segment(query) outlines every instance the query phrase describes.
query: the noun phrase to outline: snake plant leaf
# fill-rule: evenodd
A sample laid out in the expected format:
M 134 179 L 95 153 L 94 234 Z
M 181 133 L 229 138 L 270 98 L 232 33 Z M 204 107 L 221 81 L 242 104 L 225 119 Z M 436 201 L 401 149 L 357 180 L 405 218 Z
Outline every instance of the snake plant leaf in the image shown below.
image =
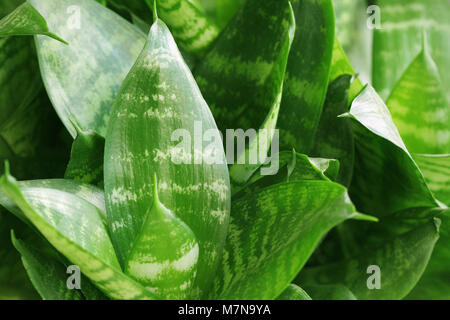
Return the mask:
M 249 0 L 222 32 L 207 55 L 201 59 L 194 70 L 194 74 L 202 92 L 212 111 L 220 129 L 239 128 L 246 130 L 250 128 L 259 128 L 272 107 L 280 98 L 283 82 L 295 20 L 293 16 L 292 8 L 287 1 L 268 0 L 263 2 L 255 0 Z
M 334 23 L 333 8 L 331 0 L 291 0 L 297 24 L 294 40 L 290 54 L 284 81 L 283 93 L 278 124 L 280 131 L 280 146 L 286 148 L 294 148 L 301 153 L 309 153 L 318 126 L 327 89 L 331 62 L 334 37 Z
M 141 229 L 147 213 L 153 203 L 152 189 L 154 172 L 160 177 L 158 193 L 163 204 L 169 209 L 193 231 L 199 244 L 200 253 L 198 262 L 196 282 L 192 291 L 193 297 L 200 297 L 209 285 L 222 249 L 227 229 L 230 204 L 230 192 L 228 171 L 221 139 L 211 113 L 199 90 L 191 73 L 184 62 L 166 25 L 159 18 L 151 28 L 146 46 L 124 82 L 114 106 L 106 139 L 104 177 L 109 229 L 120 262 L 124 266 L 137 234 Z
M 327 97 L 323 109 L 323 111 L 310 155 L 316 157 L 335 159 L 339 160 L 340 166 L 339 176 L 336 181 L 347 187 L 349 186 L 352 178 L 354 157 L 354 140 L 350 120 L 348 119 L 339 118 L 338 116 L 344 113 L 348 112 L 348 91 L 352 78 L 350 75 L 342 75 L 331 83 L 328 88 Z
M 290 284 L 282 293 L 277 299 L 278 300 L 312 300 L 310 296 L 301 288 L 298 286 L 294 284 Z
M 90 130 L 89 131 L 85 131 L 79 128 L 75 125 L 77 129 L 77 136 L 72 146 L 71 155 L 64 177 L 66 179 L 73 179 L 84 183 L 96 185 L 102 187 L 103 185 L 103 166 L 105 139 L 96 133 Z
M 333 82 L 339 77 L 343 75 L 355 75 L 355 72 L 348 59 L 337 37 L 335 37 L 334 42 L 333 49 L 331 66 L 329 82 Z M 356 77 L 352 83 L 349 90 L 349 102 L 352 102 L 354 99 L 362 90 L 364 88 L 360 79 Z
M 49 31 L 49 29 L 45 20 L 35 8 L 30 3 L 26 2 L 15 9 L 14 11 L 0 21 L 0 37 L 4 37 L 18 35 L 36 35 L 38 34 L 47 36 L 66 44 L 68 43 L 55 34 Z
M 259 191 L 269 186 L 288 181 L 319 180 L 329 181 L 331 177 L 335 176 L 339 170 L 339 163 L 337 160 L 314 158 L 309 158 L 308 156 L 291 151 L 283 151 L 269 160 L 273 162 L 269 165 L 265 165 L 266 172 L 263 175 L 260 170 L 253 175 L 246 185 L 242 186 L 232 186 L 232 195 L 234 199 Z M 270 167 L 275 168 L 270 172 Z
M 428 185 L 438 200 L 444 203 L 448 206 L 450 206 L 450 154 L 448 155 L 414 155 L 415 160 L 422 172 Z
M 427 37 L 430 41 L 430 53 L 438 68 L 447 99 L 450 103 L 450 76 L 448 72 L 450 68 L 449 43 L 450 31 L 448 19 L 450 12 L 450 2 L 444 1 L 410 0 L 406 3 L 401 0 L 377 0 L 376 4 L 378 5 L 382 14 L 381 29 L 374 29 L 373 42 L 373 58 L 372 69 L 373 85 L 383 99 L 387 98 L 405 70 L 411 62 L 421 51 L 421 35 L 425 29 Z
M 122 82 L 144 45 L 145 37 L 137 28 L 113 12 L 92 0 L 82 0 L 77 2 L 75 6 L 72 0 L 28 0 L 48 22 L 49 27 L 70 43 L 68 47 L 44 36 L 35 36 L 36 44 L 42 77 L 49 96 L 60 118 L 73 137 L 77 136 L 76 131 L 69 119 L 73 119 L 81 127 L 86 130 L 92 130 L 103 136 L 105 135 L 110 111 L 113 102 Z
M 154 182 L 153 204 L 146 217 L 140 232 L 127 259 L 125 272 L 160 296 L 169 299 L 182 299 L 188 297 L 194 284 L 199 252 L 198 242 L 195 235 L 190 228 L 159 201 L 156 176 Z
M 307 286 L 308 292 L 313 300 L 357 300 L 353 293 L 346 287 L 338 284 L 339 285 L 313 285 Z
M 431 154 L 441 154 L 450 152 L 450 105 L 447 101 L 438 70 L 427 48 L 426 39 L 423 39 L 423 49 L 407 68 L 394 88 L 386 103 L 391 113 L 395 123 L 409 151 L 416 153 Z
M 338 184 L 326 181 L 297 181 L 278 184 L 233 201 L 232 206 L 230 224 L 222 260 L 215 278 L 209 298 L 220 299 L 274 299 L 282 293 L 304 264 L 321 238 L 334 226 L 356 215 L 355 210 L 347 195 L 345 188 Z
M 431 207 L 438 206 L 424 179 L 422 174 L 406 148 L 396 128 L 385 104 L 371 86 L 367 86 L 361 94 L 355 99 L 347 116 L 351 118 L 355 140 L 355 170 L 349 192 L 357 208 L 362 212 L 379 217 L 391 213 L 412 207 Z
M 426 267 L 439 236 L 440 219 L 434 219 L 390 241 L 386 241 L 380 247 L 367 248 L 358 255 L 349 259 L 326 265 L 303 269 L 300 273 L 295 282 L 304 287 L 311 285 L 333 285 L 340 284 L 345 286 L 354 294 L 357 299 L 383 299 L 392 300 L 404 298 L 416 284 Z M 380 272 L 380 289 L 369 289 L 368 283 L 373 272 Z M 372 270 L 371 266 L 379 267 Z
M 11 242 L 11 229 L 21 230 L 26 230 L 26 225 L 22 223 L 16 218 L 2 209 L 0 207 L 0 262 L 0 299 L 5 300 L 10 299 L 14 300 L 19 299 L 38 299 L 39 295 L 33 287 L 24 268 L 19 254 Z
M 223 29 L 229 22 L 243 4 L 245 0 L 216 0 L 216 20 L 219 27 L 219 28 Z
M 16 238 L 13 231 L 11 235 L 14 246 L 20 252 L 24 266 L 34 286 L 44 300 L 80 300 L 85 299 L 79 290 L 69 290 L 66 283 L 67 277 L 66 268 L 59 262 L 43 254 L 31 243 Z
M 6 172 L 0 179 L 0 189 L 20 208 L 25 215 L 50 243 L 73 263 L 80 267 L 81 271 L 95 283 L 104 293 L 113 298 L 120 299 L 156 299 L 155 295 L 133 280 L 122 273 L 105 225 L 102 220 L 100 210 L 88 202 L 72 194 L 53 189 L 47 189 L 37 192 L 22 190 L 13 177 L 9 175 L 9 168 L 6 168 Z
M 170 30 L 180 47 L 193 55 L 198 57 L 202 56 L 219 34 L 219 29 L 211 20 L 207 15 L 199 0 L 156 0 L 158 16 L 169 26 Z M 153 8 L 155 0 L 145 0 L 151 9 Z

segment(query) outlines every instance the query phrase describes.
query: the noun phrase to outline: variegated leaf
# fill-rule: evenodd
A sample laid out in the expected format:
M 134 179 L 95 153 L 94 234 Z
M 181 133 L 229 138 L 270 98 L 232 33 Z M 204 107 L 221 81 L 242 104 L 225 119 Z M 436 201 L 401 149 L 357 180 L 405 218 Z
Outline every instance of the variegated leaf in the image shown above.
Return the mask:
M 153 176 L 156 172 L 159 179 L 159 188 L 158 193 L 163 204 L 192 229 L 198 241 L 200 251 L 196 281 L 190 297 L 201 297 L 208 287 L 220 256 L 226 233 L 228 223 L 230 200 L 229 178 L 224 152 L 215 122 L 188 68 L 184 62 L 168 29 L 161 20 L 157 20 L 151 28 L 146 46 L 124 82 L 114 106 L 106 140 L 105 155 L 105 187 L 109 229 L 120 261 L 123 266 L 141 229 L 148 211 L 153 203 L 152 189 L 154 181 Z

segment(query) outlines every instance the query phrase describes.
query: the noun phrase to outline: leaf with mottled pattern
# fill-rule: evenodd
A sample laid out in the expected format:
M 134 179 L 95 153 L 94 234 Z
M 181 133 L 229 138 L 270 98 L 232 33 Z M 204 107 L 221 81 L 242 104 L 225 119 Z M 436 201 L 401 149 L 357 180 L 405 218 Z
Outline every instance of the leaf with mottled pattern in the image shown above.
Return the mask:
M 273 299 L 279 296 L 303 266 L 320 240 L 331 228 L 347 219 L 355 217 L 357 213 L 348 196 L 345 188 L 338 184 L 327 181 L 296 181 L 274 185 L 235 200 L 232 204 L 230 225 L 221 263 L 218 269 L 209 297 L 215 299 Z
M 48 26 L 71 44 L 67 46 L 47 37 L 36 35 L 35 39 L 42 76 L 46 88 L 54 107 L 62 121 L 74 138 L 76 131 L 69 119 L 71 119 L 85 130 L 92 130 L 103 136 L 105 135 L 111 107 L 121 83 L 133 64 L 144 44 L 145 36 L 134 26 L 110 10 L 91 0 L 81 0 L 77 2 L 75 8 L 72 0 L 28 0 L 48 22 Z
M 356 206 L 362 212 L 380 217 L 401 210 L 412 207 L 428 206 L 432 207 L 438 205 L 427 185 L 422 174 L 406 148 L 394 123 L 387 107 L 372 87 L 367 86 L 361 94 L 355 99 L 347 116 L 351 118 L 355 141 L 355 170 L 349 192 Z
M 154 181 L 153 174 L 157 173 L 159 184 L 158 193 L 162 203 L 194 231 L 200 250 L 196 280 L 191 297 L 200 297 L 209 286 L 222 250 L 228 223 L 230 200 L 229 176 L 222 142 L 212 115 L 190 71 L 184 62 L 168 28 L 161 20 L 157 19 L 151 28 L 146 46 L 124 82 L 114 105 L 106 139 L 105 154 L 105 189 L 109 227 L 114 245 L 120 261 L 124 266 L 137 235 L 141 229 L 147 213 L 153 203 L 152 189 Z
M 0 190 L 12 200 L 28 219 L 56 249 L 69 259 L 72 263 L 80 267 L 81 271 L 95 283 L 104 293 L 113 298 L 120 299 L 154 299 L 158 297 L 147 290 L 141 285 L 122 273 L 111 242 L 100 210 L 89 202 L 75 195 L 56 189 L 43 189 L 35 190 L 26 188 L 22 190 L 17 182 L 10 174 L 7 165 L 5 174 L 0 178 Z

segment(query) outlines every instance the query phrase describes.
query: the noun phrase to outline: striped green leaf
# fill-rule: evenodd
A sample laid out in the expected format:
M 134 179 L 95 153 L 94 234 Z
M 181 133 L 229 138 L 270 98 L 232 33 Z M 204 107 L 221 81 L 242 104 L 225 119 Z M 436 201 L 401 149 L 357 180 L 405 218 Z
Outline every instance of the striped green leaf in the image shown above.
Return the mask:
M 80 290 L 69 290 L 66 283 L 68 276 L 66 272 L 67 269 L 58 261 L 40 252 L 39 247 L 36 247 L 36 241 L 32 242 L 25 241 L 21 239 L 17 239 L 13 231 L 11 237 L 15 248 L 20 252 L 24 266 L 34 286 L 39 293 L 42 299 L 47 300 L 79 300 L 84 299 L 84 297 Z
M 337 117 L 344 113 L 348 112 L 348 91 L 352 78 L 350 75 L 342 75 L 331 83 L 328 88 L 327 97 L 323 108 L 323 112 L 321 117 L 316 135 L 314 139 L 314 144 L 310 156 L 319 157 L 339 160 L 340 166 L 339 174 L 337 181 L 345 186 L 349 186 L 352 178 L 354 157 L 354 140 L 350 120 Z
M 326 181 L 298 181 L 278 184 L 238 199 L 232 202 L 230 226 L 221 263 L 217 273 L 209 297 L 217 299 L 273 299 L 279 296 L 303 266 L 322 237 L 334 226 L 356 215 L 355 210 L 347 195 L 345 188 L 335 183 Z
M 450 152 L 450 106 L 446 98 L 437 67 L 432 58 L 426 43 L 426 39 L 423 39 L 423 49 L 407 68 L 394 88 L 386 103 L 391 113 L 395 123 L 409 151 L 416 153 L 440 154 Z
M 0 21 L 0 37 L 14 36 L 19 35 L 36 35 L 38 34 L 47 36 L 66 44 L 68 43 L 55 34 L 49 31 L 46 21 L 34 7 L 30 3 L 26 2 L 15 9 L 14 11 Z
M 72 146 L 70 160 L 67 166 L 64 177 L 66 179 L 72 179 L 89 184 L 95 184 L 93 185 L 103 186 L 103 166 L 105 139 L 96 133 L 90 130 L 88 132 L 81 129 L 75 124 L 77 131 L 77 136 Z
M 243 4 L 245 0 L 216 0 L 216 17 L 217 23 L 220 28 L 224 28 L 229 22 Z
M 356 298 L 352 292 L 346 287 L 342 285 L 336 284 L 338 285 L 313 285 L 307 286 L 308 293 L 309 293 L 313 300 L 356 300 Z
M 217 37 L 219 33 L 219 29 L 209 18 L 198 0 L 156 0 L 158 14 L 167 24 L 180 47 L 196 56 L 201 56 L 208 49 L 211 44 Z M 152 9 L 155 0 L 145 0 Z
M 450 67 L 450 58 L 448 54 L 450 47 L 449 39 L 450 35 L 450 27 L 448 17 L 450 13 L 450 5 L 448 1 L 411 0 L 406 2 L 402 0 L 377 0 L 376 4 L 380 7 L 381 17 L 381 29 L 374 29 L 373 44 L 373 58 L 372 69 L 373 85 L 383 99 L 387 98 L 405 70 L 411 62 L 421 52 L 421 36 L 424 30 L 430 40 L 430 53 L 438 67 L 448 101 L 450 101 L 450 75 L 448 71 Z
M 154 202 L 152 194 L 155 172 L 158 176 L 159 184 L 158 193 L 163 204 L 169 209 L 193 231 L 199 244 L 200 253 L 195 284 L 190 297 L 200 297 L 209 285 L 222 249 L 227 229 L 230 203 L 230 192 L 228 172 L 224 153 L 217 127 L 191 73 L 185 64 L 167 27 L 161 20 L 157 20 L 152 27 L 145 47 L 123 84 L 114 106 L 106 140 L 105 153 L 105 188 L 109 229 L 121 264 L 125 265 L 126 258 L 130 253 L 137 234 L 141 229 L 148 211 Z M 203 141 L 204 133 L 207 141 Z M 208 132 L 213 135 L 208 137 Z
M 278 300 L 311 300 L 311 298 L 303 289 L 298 286 L 294 284 L 290 284 L 282 293 L 277 299 Z
M 106 131 L 110 110 L 116 94 L 120 87 L 121 83 L 137 57 L 144 44 L 145 38 L 135 27 L 113 12 L 92 0 L 80 0 L 75 4 L 70 0 L 28 0 L 33 5 L 45 19 L 50 28 L 71 44 L 67 46 L 46 37 L 38 35 L 35 38 L 43 81 L 53 105 L 64 124 L 74 138 L 76 131 L 69 119 L 71 119 L 85 130 L 92 130 L 104 136 Z
M 203 94 L 211 109 L 218 124 L 221 129 L 238 128 L 246 130 L 250 128 L 260 128 L 267 114 L 280 98 L 280 88 L 283 82 L 294 20 L 292 14 L 292 9 L 287 1 L 270 0 L 266 1 L 249 0 L 220 35 L 207 55 L 197 64 L 194 74 Z
M 286 74 L 278 124 L 280 131 L 280 144 L 282 148 L 294 148 L 301 153 L 308 153 L 312 146 L 312 142 L 318 126 L 327 89 L 332 56 L 334 33 L 334 25 L 333 8 L 331 0 L 294 0 L 291 1 L 297 23 L 296 31 L 289 58 Z
M 6 194 L 17 206 L 23 212 L 25 216 L 55 248 L 74 264 L 80 267 L 81 271 L 95 283 L 104 293 L 113 298 L 120 299 L 155 299 L 155 295 L 133 280 L 122 273 L 106 228 L 100 210 L 89 202 L 75 195 L 56 189 L 45 189 L 35 190 L 26 188 L 22 190 L 17 182 L 9 173 L 8 166 L 5 173 L 0 179 L 0 190 Z
M 439 230 L 440 220 L 436 219 L 427 222 L 414 229 L 391 240 L 386 240 L 379 246 L 367 247 L 359 254 L 351 258 L 322 266 L 307 268 L 301 271 L 295 282 L 306 288 L 312 285 L 332 285 L 341 284 L 347 287 L 357 299 L 402 299 L 410 292 L 422 275 L 427 265 L 434 247 L 439 237 Z M 376 268 L 370 269 L 371 265 L 379 268 L 380 276 L 380 289 L 370 289 L 367 283 L 374 284 L 370 278 Z
M 438 205 L 427 185 L 422 174 L 410 155 L 405 146 L 386 106 L 372 87 L 368 86 L 353 102 L 350 113 L 346 115 L 352 119 L 356 147 L 354 176 L 350 188 L 350 194 L 357 208 L 362 212 L 380 217 L 398 211 L 412 207 L 428 206 L 432 207 Z
M 438 200 L 444 203 L 448 206 L 450 206 L 450 154 L 448 155 L 414 155 L 414 158 L 421 170 L 430 189 L 435 195 Z

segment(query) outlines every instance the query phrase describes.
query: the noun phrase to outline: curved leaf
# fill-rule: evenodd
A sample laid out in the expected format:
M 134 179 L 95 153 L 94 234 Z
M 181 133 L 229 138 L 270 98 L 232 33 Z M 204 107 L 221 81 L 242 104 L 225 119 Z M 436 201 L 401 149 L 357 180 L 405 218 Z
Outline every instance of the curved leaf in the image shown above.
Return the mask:
M 331 0 L 291 0 L 297 25 L 293 44 L 289 57 L 284 85 L 278 125 L 280 132 L 280 144 L 282 148 L 294 148 L 301 153 L 306 153 L 310 151 L 320 118 L 327 91 L 332 54 L 334 34 L 334 23 L 333 8 Z
M 10 176 L 8 170 L 0 179 L 0 189 L 22 210 L 26 217 L 44 236 L 55 248 L 63 254 L 73 263 L 79 266 L 82 272 L 88 277 L 104 292 L 110 297 L 118 299 L 155 299 L 156 296 L 122 273 L 106 228 L 101 218 L 100 210 L 88 202 L 72 194 L 54 189 L 47 189 L 36 192 L 26 189 L 22 190 L 14 178 Z
M 227 229 L 230 203 L 229 179 L 224 152 L 215 122 L 189 70 L 185 64 L 167 27 L 162 21 L 157 20 L 151 28 L 147 43 L 141 55 L 125 80 L 114 106 L 106 140 L 105 153 L 105 188 L 109 226 L 113 242 L 123 266 L 137 235 L 141 229 L 147 212 L 153 203 L 152 197 L 153 174 L 157 173 L 159 177 L 159 194 L 162 203 L 192 229 L 199 243 L 200 251 L 196 282 L 191 296 L 199 298 L 208 287 L 222 249 Z M 207 141 L 203 141 L 204 133 L 213 133 Z
M 356 300 L 356 298 L 352 292 L 346 287 L 342 285 L 313 285 L 311 286 L 307 286 L 309 293 L 313 300 Z
M 395 123 L 406 145 L 411 152 L 417 153 L 440 154 L 450 152 L 450 106 L 446 98 L 444 89 L 442 85 L 438 70 L 427 48 L 426 39 L 424 39 L 423 48 L 419 54 L 407 68 L 394 88 L 386 103 L 391 113 Z
M 358 255 L 349 259 L 326 265 L 304 269 L 300 273 L 295 282 L 305 287 L 312 285 L 330 285 L 341 284 L 345 286 L 359 299 L 401 299 L 409 293 L 423 274 L 429 260 L 435 244 L 439 237 L 440 220 L 432 220 L 390 241 L 386 241 L 379 247 L 366 248 Z M 378 266 L 380 273 L 380 289 L 369 289 L 367 283 L 373 272 L 367 271 L 370 266 Z
M 49 96 L 59 116 L 74 138 L 77 132 L 68 119 L 71 119 L 84 129 L 90 129 L 101 135 L 105 135 L 111 107 L 121 83 L 133 64 L 144 44 L 145 38 L 135 27 L 113 12 L 92 0 L 80 0 L 75 4 L 70 0 L 28 0 L 46 20 L 50 28 L 71 44 L 66 46 L 44 36 L 35 36 L 36 44 L 42 77 Z
M 356 146 L 354 178 L 350 187 L 350 194 L 359 211 L 377 216 L 381 216 L 412 207 L 435 207 L 437 203 L 426 184 L 422 174 L 408 152 L 394 124 L 387 108 L 372 87 L 368 86 L 354 101 L 348 116 L 352 118 Z
M 210 298 L 219 299 L 273 299 L 279 296 L 306 262 L 319 241 L 331 228 L 345 220 L 355 216 L 356 212 L 347 195 L 345 188 L 335 183 L 324 181 L 300 181 L 277 184 L 233 201 L 232 205 L 230 225 L 221 264 L 216 275 Z
M 311 300 L 311 298 L 303 289 L 298 286 L 294 284 L 290 284 L 282 293 L 277 299 L 278 300 Z

